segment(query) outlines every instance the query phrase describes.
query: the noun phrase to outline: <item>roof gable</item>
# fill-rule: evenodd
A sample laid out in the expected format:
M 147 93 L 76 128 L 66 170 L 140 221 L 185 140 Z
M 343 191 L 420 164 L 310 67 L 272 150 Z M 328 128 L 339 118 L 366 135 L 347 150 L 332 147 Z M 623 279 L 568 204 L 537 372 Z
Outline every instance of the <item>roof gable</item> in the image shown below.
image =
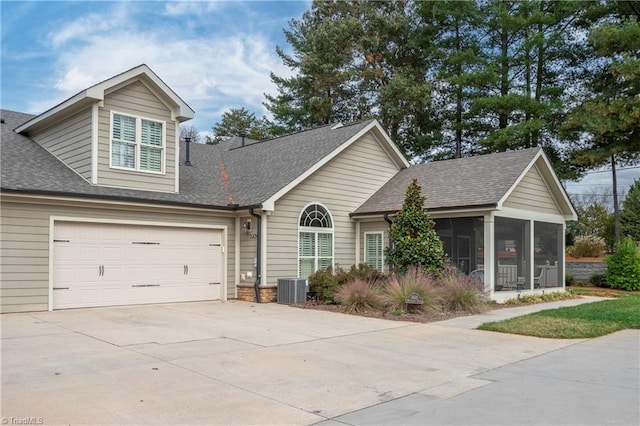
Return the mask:
M 194 112 L 189 106 L 146 65 L 143 64 L 89 87 L 43 113 L 32 118 L 16 128 L 16 132 L 28 134 L 48 126 L 56 121 L 73 114 L 96 102 L 103 101 L 106 94 L 107 94 L 129 84 L 134 81 L 140 81 L 144 84 L 171 109 L 173 118 L 181 122 L 193 118 Z
M 548 187 L 566 218 L 570 218 L 575 213 L 566 194 L 541 148 L 532 148 L 516 151 L 512 151 L 459 159 L 440 161 L 417 165 L 401 171 L 352 214 L 356 216 L 361 215 L 398 212 L 402 206 L 406 189 L 413 178 L 417 178 L 427 197 L 425 208 L 432 210 L 445 210 L 479 208 L 501 209 L 504 202 L 531 168 L 536 164 Z
M 375 120 L 341 126 L 325 126 L 261 142 L 246 139 L 243 147 L 240 138 L 233 138 L 218 145 L 190 144 L 192 166 L 184 166 L 186 151 L 183 141 L 180 151 L 180 193 L 157 193 L 141 190 L 129 190 L 91 185 L 31 139 L 12 130 L 34 116 L 3 110 L 1 115 L 6 121 L 2 126 L 2 190 L 45 194 L 107 198 L 175 203 L 213 208 L 218 207 L 228 209 L 232 205 L 241 207 L 263 205 L 265 209 L 273 202 L 311 174 L 358 140 L 367 132 L 371 132 L 399 168 L 407 167 L 408 163 L 389 139 Z M 23 161 L 23 156 L 30 161 Z

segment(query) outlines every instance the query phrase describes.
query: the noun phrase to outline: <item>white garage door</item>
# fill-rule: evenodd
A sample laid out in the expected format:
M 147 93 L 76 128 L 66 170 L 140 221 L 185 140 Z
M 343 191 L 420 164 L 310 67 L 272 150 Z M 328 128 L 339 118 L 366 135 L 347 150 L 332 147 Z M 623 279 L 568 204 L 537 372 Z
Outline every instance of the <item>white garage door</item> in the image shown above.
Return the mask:
M 54 228 L 53 309 L 87 307 L 221 299 L 222 277 L 222 234 L 221 230 L 65 222 L 56 222 Z

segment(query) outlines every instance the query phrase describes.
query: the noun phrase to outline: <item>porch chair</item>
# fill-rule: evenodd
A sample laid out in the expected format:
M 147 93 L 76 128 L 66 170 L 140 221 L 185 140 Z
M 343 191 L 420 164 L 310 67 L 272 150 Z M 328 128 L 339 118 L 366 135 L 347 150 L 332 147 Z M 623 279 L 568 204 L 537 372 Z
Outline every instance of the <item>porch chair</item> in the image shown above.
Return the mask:
M 542 279 L 545 269 L 543 266 L 541 269 L 540 267 L 540 272 L 538 276 L 536 277 L 534 277 L 534 288 L 545 288 L 545 280 Z
M 484 287 L 484 269 L 478 269 L 471 271 L 469 274 L 469 279 L 473 284 L 478 286 L 481 289 L 485 288 Z

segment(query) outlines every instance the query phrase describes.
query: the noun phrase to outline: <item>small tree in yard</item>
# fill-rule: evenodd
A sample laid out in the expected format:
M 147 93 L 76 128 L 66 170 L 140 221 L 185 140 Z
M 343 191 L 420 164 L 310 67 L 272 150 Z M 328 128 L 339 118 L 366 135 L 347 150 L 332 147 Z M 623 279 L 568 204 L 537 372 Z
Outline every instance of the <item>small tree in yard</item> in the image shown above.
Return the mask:
M 640 250 L 632 239 L 627 237 L 620 242 L 617 248 L 616 253 L 606 258 L 607 269 L 606 270 L 606 279 L 607 285 L 611 287 L 629 291 L 640 290 Z
M 636 241 L 640 241 L 640 179 L 634 181 L 623 203 L 623 209 L 621 213 L 621 226 L 623 235 L 630 237 Z
M 446 256 L 441 241 L 435 231 L 434 224 L 424 206 L 426 198 L 422 194 L 421 188 L 415 177 L 407 189 L 403 207 L 398 213 L 389 231 L 392 247 L 385 249 L 387 263 L 394 266 L 397 272 L 404 273 L 411 267 L 415 267 L 438 276 L 444 270 L 446 263 Z

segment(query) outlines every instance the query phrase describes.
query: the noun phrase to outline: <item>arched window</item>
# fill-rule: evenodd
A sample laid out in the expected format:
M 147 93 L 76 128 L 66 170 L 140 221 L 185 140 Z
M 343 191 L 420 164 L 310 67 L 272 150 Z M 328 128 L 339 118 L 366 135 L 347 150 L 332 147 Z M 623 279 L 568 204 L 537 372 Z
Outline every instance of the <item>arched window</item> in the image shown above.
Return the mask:
M 333 265 L 333 222 L 330 213 L 326 208 L 319 204 L 310 204 L 301 212 L 299 222 L 299 245 L 298 249 L 299 259 L 298 277 L 307 278 L 319 269 L 324 269 Z

